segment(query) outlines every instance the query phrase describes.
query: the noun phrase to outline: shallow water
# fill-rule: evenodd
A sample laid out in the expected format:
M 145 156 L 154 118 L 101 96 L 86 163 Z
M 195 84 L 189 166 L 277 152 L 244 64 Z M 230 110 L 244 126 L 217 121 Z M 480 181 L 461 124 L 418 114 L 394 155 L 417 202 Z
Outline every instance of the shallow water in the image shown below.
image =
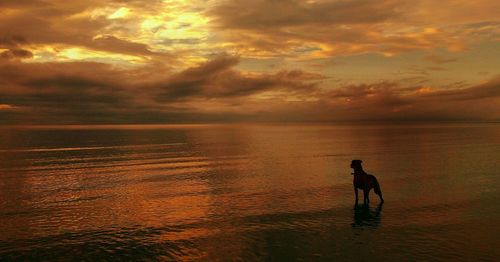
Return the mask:
M 498 166 L 500 153 L 500 124 L 434 124 L 430 125 L 206 125 L 184 126 L 93 126 L 0 127 L 0 260 L 286 260 L 394 261 L 465 260 L 498 260 L 500 208 L 498 204 L 500 189 Z M 377 176 L 386 201 L 382 206 L 372 191 L 370 208 L 354 207 L 350 159 L 362 159 L 366 171 Z

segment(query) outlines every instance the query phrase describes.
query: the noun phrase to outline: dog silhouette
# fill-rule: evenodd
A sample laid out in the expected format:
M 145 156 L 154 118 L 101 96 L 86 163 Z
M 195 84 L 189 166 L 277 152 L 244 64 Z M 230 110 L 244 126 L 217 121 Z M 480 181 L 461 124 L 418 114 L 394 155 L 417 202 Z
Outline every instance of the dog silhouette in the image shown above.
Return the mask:
M 384 201 L 380 187 L 380 186 L 375 176 L 366 173 L 363 169 L 361 164 L 363 160 L 352 160 L 350 167 L 354 170 L 353 184 L 355 193 L 355 197 L 356 205 L 358 202 L 358 189 L 363 190 L 363 198 L 364 196 L 363 203 L 364 205 L 368 205 L 370 200 L 369 199 L 369 191 L 373 188 L 375 193 L 379 196 L 381 203 L 385 202 Z

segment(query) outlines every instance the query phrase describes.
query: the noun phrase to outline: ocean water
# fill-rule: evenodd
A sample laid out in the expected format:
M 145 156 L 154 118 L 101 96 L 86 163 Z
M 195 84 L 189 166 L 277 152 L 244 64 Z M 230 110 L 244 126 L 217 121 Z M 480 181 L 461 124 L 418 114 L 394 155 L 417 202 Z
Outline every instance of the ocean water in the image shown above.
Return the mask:
M 500 186 L 500 124 L 330 125 L 291 124 L 287 125 L 236 125 L 125 126 L 70 126 L 0 127 L 0 260 L 92 261 L 109 260 L 161 260 L 330 261 L 499 261 Z M 351 159 L 362 159 L 365 170 L 378 178 L 386 201 L 382 206 L 372 191 L 370 207 L 355 206 L 350 163 Z

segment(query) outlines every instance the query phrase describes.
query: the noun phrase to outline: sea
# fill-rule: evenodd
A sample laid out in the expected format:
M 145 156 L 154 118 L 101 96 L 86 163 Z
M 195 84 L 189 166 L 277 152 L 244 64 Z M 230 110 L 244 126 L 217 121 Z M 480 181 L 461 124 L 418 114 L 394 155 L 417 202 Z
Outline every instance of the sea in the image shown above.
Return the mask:
M 416 123 L 324 124 L 310 123 L 286 124 L 264 123 L 241 123 L 236 124 L 164 125 L 114 125 L 0 126 L 0 261 L 498 261 L 500 254 L 500 123 Z M 362 160 L 364 170 L 378 178 L 385 201 L 382 205 L 372 190 L 369 205 L 355 204 L 350 163 L 353 159 Z

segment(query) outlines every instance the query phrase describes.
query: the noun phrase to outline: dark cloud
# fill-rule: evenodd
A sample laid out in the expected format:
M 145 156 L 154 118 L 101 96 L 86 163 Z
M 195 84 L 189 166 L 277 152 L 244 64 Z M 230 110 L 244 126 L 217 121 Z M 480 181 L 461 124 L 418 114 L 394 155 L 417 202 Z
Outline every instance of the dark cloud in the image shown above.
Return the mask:
M 422 121 L 443 120 L 500 120 L 500 114 L 495 109 L 500 101 L 500 78 L 495 78 L 483 84 L 459 89 L 446 89 L 423 87 L 405 87 L 395 82 L 383 82 L 374 84 L 354 85 L 341 87 L 327 93 L 318 103 L 324 106 L 323 110 L 329 112 L 330 120 L 387 120 L 410 121 L 418 120 Z M 316 106 L 311 106 L 312 111 Z
M 368 104 L 371 101 L 376 101 L 399 100 L 408 102 L 400 104 L 415 103 L 422 101 L 432 101 L 446 103 L 451 101 L 462 100 L 473 100 L 494 98 L 496 99 L 500 98 L 500 77 L 497 77 L 483 84 L 470 87 L 454 89 L 443 89 L 417 86 L 413 87 L 402 87 L 398 82 L 384 82 L 373 84 L 351 85 L 338 88 L 332 91 L 328 92 L 329 97 L 335 99 L 349 99 L 353 101 L 358 100 L 362 103 Z M 395 99 L 386 99 L 391 97 Z
M 114 71 L 111 66 L 95 63 L 74 63 L 26 64 L 15 62 L 5 62 L 0 64 L 0 84 L 0 103 L 22 109 L 14 115 L 17 117 L 8 119 L 5 115 L 4 121 L 11 122 L 32 123 L 65 123 L 92 122 L 104 116 L 113 116 L 112 112 L 125 107 L 133 100 L 126 87 L 118 81 L 113 81 L 111 76 L 124 75 L 119 72 Z M 0 113 L 3 117 L 2 109 Z
M 317 75 L 300 71 L 284 71 L 273 74 L 248 74 L 234 69 L 240 59 L 234 56 L 222 55 L 210 61 L 165 77 L 160 76 L 166 73 L 158 72 L 149 75 L 149 79 L 136 80 L 136 76 L 142 74 L 139 69 L 120 70 L 110 65 L 99 63 L 56 63 L 24 64 L 16 61 L 0 63 L 0 104 L 4 105 L 0 112 L 6 122 L 67 123 L 94 123 L 99 122 L 122 123 L 141 123 L 150 121 L 163 122 L 183 122 L 194 119 L 198 120 L 231 118 L 244 112 L 228 112 L 222 111 L 206 113 L 192 106 L 193 101 L 205 102 L 220 98 L 219 104 L 225 104 L 232 99 L 242 99 L 250 95 L 273 90 L 284 90 L 288 93 L 303 92 L 314 89 L 314 83 L 309 83 L 310 80 L 317 80 Z M 22 112 L 11 113 L 10 108 L 23 108 Z
M 0 1 L 0 7 L 9 8 L 20 8 L 30 6 L 35 6 L 40 4 L 44 4 L 44 1 L 42 0 L 25 0 L 21 1 L 15 0 L 4 0 Z
M 334 24 L 362 24 L 382 22 L 397 15 L 396 8 L 398 5 L 396 1 L 390 1 L 386 0 L 382 1 L 367 0 L 355 1 L 324 1 L 310 2 L 295 0 L 276 0 L 272 1 L 260 0 L 252 1 L 238 0 L 236 1 L 226 1 L 216 7 L 211 13 L 216 16 L 218 24 L 225 27 L 242 28 L 248 28 L 252 29 L 259 28 L 264 30 L 294 26 L 314 25 L 317 26 L 328 26 Z
M 5 36 L 0 36 L 0 46 L 7 47 L 13 47 L 17 46 L 21 44 L 25 44 L 27 42 L 25 38 L 23 36 L 17 35 L 3 35 Z
M 0 37 L 0 48 L 2 48 L 9 49 L 0 53 L 0 58 L 3 59 L 31 58 L 34 55 L 31 51 L 20 48 L 20 46 L 27 43 L 27 42 L 24 37 L 17 35 L 6 35 L 2 37 Z
M 21 49 L 11 49 L 0 53 L 0 58 L 6 59 L 25 58 L 29 58 L 33 57 L 33 53 L 27 50 Z
M 441 64 L 450 63 L 458 61 L 458 59 L 456 58 L 444 57 L 436 55 L 428 55 L 424 57 L 424 59 L 430 62 L 437 64 Z
M 156 98 L 160 101 L 166 101 L 191 98 L 195 97 L 218 98 L 237 97 L 246 96 L 261 92 L 272 90 L 286 90 L 290 92 L 300 92 L 313 89 L 315 85 L 314 83 L 306 83 L 307 80 L 318 80 L 319 75 L 298 71 L 284 71 L 273 74 L 256 74 L 258 75 L 245 74 L 232 68 L 238 63 L 238 58 L 233 56 L 223 55 L 197 67 L 191 68 L 174 75 L 162 83 L 157 85 L 162 86 L 164 91 Z
M 120 70 L 109 65 L 98 63 L 73 63 L 27 64 L 13 61 L 0 63 L 0 115 L 3 123 L 149 123 L 247 120 L 300 121 L 383 120 L 413 121 L 418 120 L 500 120 L 500 115 L 496 109 L 500 99 L 500 78 L 498 77 L 479 85 L 462 88 L 447 89 L 416 86 L 405 86 L 398 82 L 384 82 L 356 85 L 347 85 L 335 88 L 319 88 L 318 83 L 325 77 L 300 70 L 281 71 L 273 73 L 249 73 L 237 70 L 238 57 L 221 55 L 205 63 L 176 73 L 157 72 L 148 79 L 137 80 L 138 69 Z
M 492 98 L 493 99 L 497 99 L 497 102 L 500 102 L 500 77 L 497 77 L 483 84 L 477 85 L 472 87 L 456 89 L 452 89 L 440 91 L 426 93 L 422 93 L 420 97 L 437 101 L 466 101 Z
M 109 51 L 119 53 L 127 54 L 150 55 L 155 54 L 150 51 L 148 46 L 144 44 L 136 43 L 118 38 L 114 36 L 107 35 L 96 38 L 92 39 L 94 40 L 87 46 L 98 50 Z

